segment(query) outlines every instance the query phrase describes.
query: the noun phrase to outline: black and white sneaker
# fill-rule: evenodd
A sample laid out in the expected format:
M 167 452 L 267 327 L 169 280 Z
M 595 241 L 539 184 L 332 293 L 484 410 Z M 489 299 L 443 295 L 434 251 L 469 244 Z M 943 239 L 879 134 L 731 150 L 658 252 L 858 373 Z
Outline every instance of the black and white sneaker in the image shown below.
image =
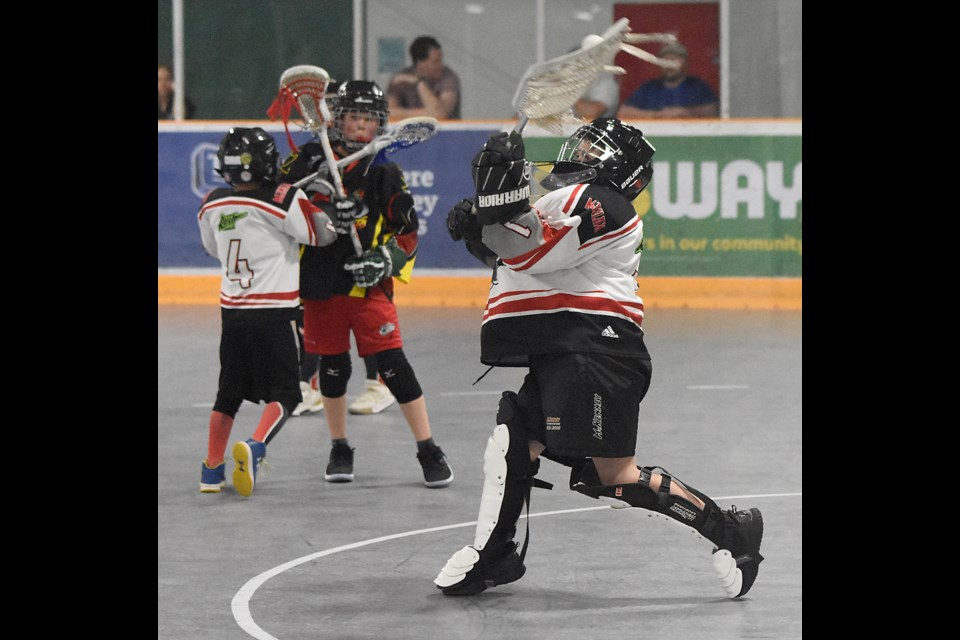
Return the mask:
M 354 449 L 347 445 L 335 443 L 332 447 L 328 464 L 326 468 L 324 479 L 329 482 L 350 482 L 354 480 L 353 467 L 354 453 Z
M 454 478 L 453 472 L 449 465 L 443 452 L 440 447 L 434 447 L 428 451 L 423 453 L 417 452 L 417 458 L 420 463 L 423 470 L 424 482 L 425 486 L 431 488 L 438 488 L 445 487 L 451 484 Z

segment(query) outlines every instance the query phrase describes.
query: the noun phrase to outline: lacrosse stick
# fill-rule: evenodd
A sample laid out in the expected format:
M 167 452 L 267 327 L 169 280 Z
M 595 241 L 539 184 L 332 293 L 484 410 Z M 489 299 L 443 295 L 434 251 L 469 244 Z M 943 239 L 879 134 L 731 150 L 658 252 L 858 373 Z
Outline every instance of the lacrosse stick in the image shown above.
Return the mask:
M 571 108 L 596 79 L 602 70 L 622 75 L 626 70 L 613 64 L 614 58 L 620 50 L 645 61 L 664 67 L 676 67 L 675 62 L 664 60 L 626 42 L 675 42 L 676 38 L 669 34 L 634 34 L 629 32 L 629 20 L 622 17 L 601 35 L 589 35 L 584 38 L 579 49 L 548 61 L 531 65 L 524 74 L 514 96 L 512 104 L 520 117 L 513 131 L 519 134 L 530 120 L 541 127 L 562 136 L 562 124 L 581 124 L 574 115 Z
M 392 153 L 398 150 L 407 148 L 433 137 L 438 132 L 438 121 L 431 117 L 413 117 L 402 120 L 396 124 L 392 131 L 376 138 L 358 151 L 341 159 L 336 162 L 337 169 L 363 158 L 381 153 Z M 316 180 L 321 172 L 319 170 L 296 182 L 294 186 L 300 188 Z
M 330 173 L 336 188 L 337 195 L 343 200 L 347 197 L 342 180 L 329 139 L 327 123 L 331 121 L 331 115 L 325 99 L 325 95 L 330 78 L 328 73 L 322 68 L 311 65 L 298 65 L 287 69 L 281 74 L 278 100 L 293 101 L 304 120 L 307 129 L 319 136 Z M 356 255 L 361 257 L 363 250 L 355 224 L 350 224 L 349 231 Z
M 596 37 L 593 42 L 572 52 L 544 62 L 531 65 L 525 72 L 514 95 L 512 105 L 521 117 L 513 131 L 520 134 L 529 120 L 540 126 L 562 136 L 562 124 L 580 124 L 573 115 L 571 108 L 596 79 L 604 67 L 611 65 L 621 45 L 623 36 L 629 29 L 629 19 L 621 18 L 601 35 Z

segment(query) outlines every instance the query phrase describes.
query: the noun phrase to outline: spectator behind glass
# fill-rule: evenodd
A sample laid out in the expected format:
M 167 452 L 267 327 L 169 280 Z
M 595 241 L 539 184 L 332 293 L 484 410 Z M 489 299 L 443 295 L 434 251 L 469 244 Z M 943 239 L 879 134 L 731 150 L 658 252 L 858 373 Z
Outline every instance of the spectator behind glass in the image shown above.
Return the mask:
M 440 43 L 431 36 L 419 36 L 411 44 L 409 50 L 414 65 L 397 72 L 391 79 L 386 91 L 392 120 L 419 116 L 429 116 L 440 120 L 461 118 L 460 81 L 458 75 L 443 64 L 443 54 Z
M 660 78 L 645 82 L 626 100 L 619 110 L 617 117 L 621 119 L 662 118 L 713 118 L 718 116 L 718 98 L 713 89 L 699 77 L 687 75 L 688 52 L 685 47 L 678 43 L 670 43 L 660 49 L 658 57 L 677 62 L 680 66 L 676 69 L 662 68 Z
M 174 93 L 173 70 L 168 64 L 158 63 L 158 120 L 169 120 L 174 119 L 174 103 L 175 105 Z M 195 112 L 195 106 L 189 98 L 185 97 L 184 102 L 184 119 L 193 119 Z
M 620 89 L 619 84 L 614 74 L 606 71 L 601 71 L 594 82 L 573 106 L 573 110 L 577 117 L 587 121 L 592 121 L 600 117 L 607 117 L 611 118 L 616 116 L 620 102 Z M 573 48 L 566 53 L 571 53 L 581 48 L 586 48 L 588 44 L 585 39 L 581 46 Z

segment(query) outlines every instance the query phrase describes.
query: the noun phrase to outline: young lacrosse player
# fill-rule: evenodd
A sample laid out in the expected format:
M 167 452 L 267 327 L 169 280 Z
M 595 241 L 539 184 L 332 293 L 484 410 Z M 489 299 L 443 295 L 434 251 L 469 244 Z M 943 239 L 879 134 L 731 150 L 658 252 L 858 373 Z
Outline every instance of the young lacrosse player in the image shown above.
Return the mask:
M 329 216 L 312 204 L 302 190 L 276 182 L 279 155 L 274 139 L 262 129 L 233 127 L 223 138 L 218 149 L 219 172 L 231 188 L 216 188 L 205 197 L 197 217 L 204 250 L 220 260 L 222 273 L 220 295 L 222 329 L 220 344 L 220 365 L 219 386 L 209 423 L 207 459 L 202 464 L 200 492 L 217 493 L 225 486 L 225 452 L 236 414 L 244 400 L 266 404 L 252 437 L 233 446 L 233 485 L 240 495 L 251 496 L 266 448 L 300 401 L 297 323 L 300 302 L 299 281 L 299 245 L 322 246 L 334 242 L 339 236 Z
M 746 595 L 757 575 L 763 526 L 760 510 L 721 510 L 711 498 L 656 466 L 638 467 L 635 458 L 640 404 L 650 385 L 652 369 L 641 326 L 644 310 L 636 279 L 643 241 L 642 224 L 631 203 L 648 185 L 653 174 L 652 159 L 655 152 L 640 130 L 611 118 L 599 118 L 579 128 L 562 146 L 551 174 L 535 183 L 553 190 L 529 204 L 531 165 L 525 162 L 523 140 L 517 133 L 493 135 L 472 161 L 476 198 L 460 201 L 448 215 L 447 224 L 453 240 L 465 240 L 471 253 L 485 262 L 491 254 L 498 257 L 481 329 L 481 363 L 491 366 L 526 367 L 528 371 L 518 392 L 504 391 L 484 456 L 484 481 L 474 541 L 452 555 L 433 582 L 447 595 L 469 595 L 522 578 L 529 534 L 519 554 L 514 537 L 524 503 L 528 503 L 542 456 L 571 468 L 570 489 L 622 508 L 637 508 L 689 528 L 712 549 L 714 566 L 728 597 Z
M 364 392 L 348 406 L 349 413 L 367 415 L 381 413 L 396 401 L 386 385 L 380 380 L 376 357 L 368 356 L 363 359 L 366 375 Z M 322 411 L 323 407 L 322 396 L 319 389 L 319 355 L 305 351 L 301 343 L 301 391 L 304 399 L 293 412 L 293 416 Z M 318 163 L 324 159 L 323 150 L 318 140 L 305 146 L 305 154 Z M 332 81 L 327 86 L 325 97 L 329 106 L 335 104 L 340 82 Z M 303 335 L 302 313 L 298 328 Z
M 408 283 L 417 252 L 419 219 L 399 165 L 389 162 L 378 162 L 370 155 L 344 167 L 342 180 L 348 198 L 337 199 L 328 171 L 321 166 L 326 160 L 319 142 L 308 142 L 281 164 L 282 180 L 293 183 L 322 168 L 316 181 L 305 188 L 316 202 L 335 209 L 341 230 L 353 223 L 363 249 L 359 257 L 348 233 L 326 248 L 305 247 L 301 261 L 301 294 L 304 310 L 304 349 L 320 355 L 319 385 L 332 446 L 324 477 L 329 482 L 351 482 L 354 478 L 354 449 L 347 438 L 347 386 L 353 371 L 349 349 L 352 330 L 360 357 L 375 357 L 379 374 L 398 404 L 414 437 L 426 487 L 448 487 L 454 475 L 441 448 L 433 440 L 425 398 L 413 369 L 404 352 L 397 311 L 393 299 L 394 278 Z M 373 81 L 352 80 L 341 83 L 332 109 L 331 144 L 338 159 L 358 151 L 377 136 L 385 134 L 389 108 L 381 88 Z

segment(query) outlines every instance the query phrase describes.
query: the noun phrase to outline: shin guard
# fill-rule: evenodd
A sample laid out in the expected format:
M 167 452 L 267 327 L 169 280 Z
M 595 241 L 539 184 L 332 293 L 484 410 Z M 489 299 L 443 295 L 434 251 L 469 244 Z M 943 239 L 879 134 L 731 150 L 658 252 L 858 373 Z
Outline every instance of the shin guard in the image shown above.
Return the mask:
M 581 481 L 570 487 L 574 490 L 608 503 L 616 509 L 635 507 L 647 510 L 649 517 L 658 517 L 667 521 L 684 525 L 686 530 L 693 533 L 711 549 L 715 571 L 729 597 L 740 597 L 750 589 L 756 577 L 759 563 L 764 559 L 759 552 L 763 529 L 762 516 L 757 508 L 742 512 L 735 508 L 723 510 L 710 498 L 701 492 L 677 480 L 658 467 L 642 467 L 640 481 L 635 484 L 610 485 L 588 484 Z M 675 483 L 704 502 L 703 509 L 682 497 L 670 494 L 670 486 Z M 659 489 L 655 492 L 649 485 L 653 472 L 658 472 L 661 478 Z

